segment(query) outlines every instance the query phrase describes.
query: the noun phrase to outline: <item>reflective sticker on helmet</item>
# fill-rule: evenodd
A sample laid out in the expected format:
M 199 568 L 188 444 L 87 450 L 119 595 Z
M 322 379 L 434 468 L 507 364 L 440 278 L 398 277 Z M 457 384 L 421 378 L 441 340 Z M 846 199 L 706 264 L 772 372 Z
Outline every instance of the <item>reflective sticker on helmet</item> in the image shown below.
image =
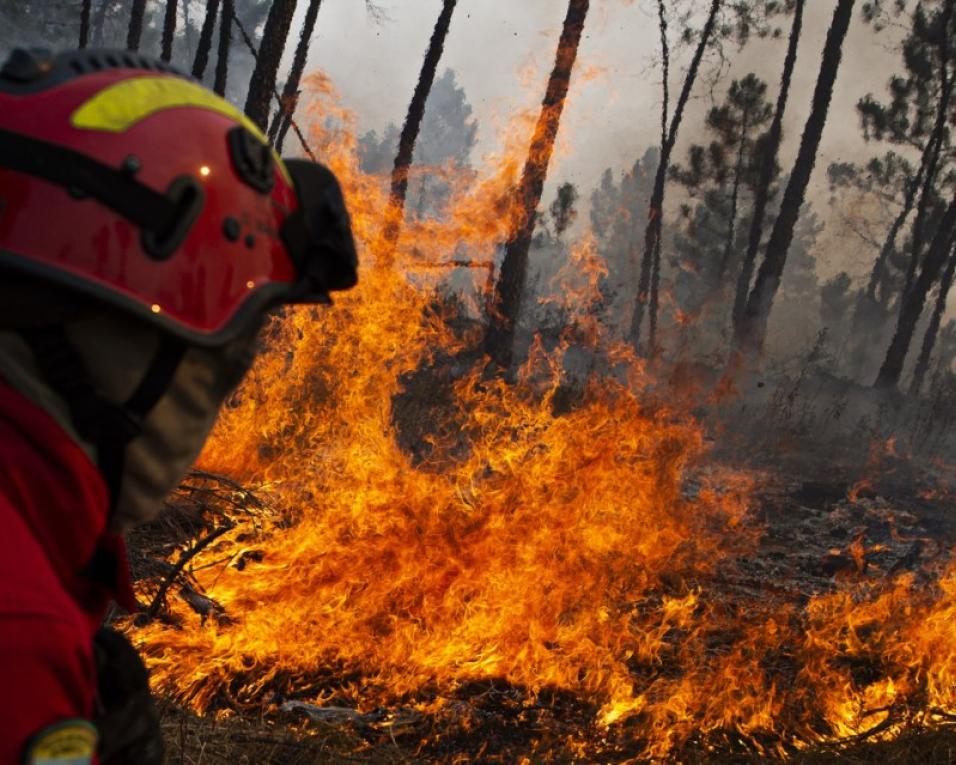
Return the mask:
M 90 723 L 83 720 L 65 720 L 45 728 L 29 740 L 23 759 L 24 765 L 91 765 L 95 754 L 98 738 L 97 729 Z
M 269 141 L 259 128 L 243 113 L 228 102 L 198 84 L 177 77 L 161 76 L 152 77 L 146 76 L 123 80 L 101 90 L 77 108 L 71 116 L 71 123 L 75 128 L 121 133 L 142 120 L 158 112 L 174 108 L 189 107 L 210 110 L 235 120 L 251 132 L 263 143 L 268 145 Z M 291 179 L 281 159 L 276 155 L 277 164 L 285 180 L 291 184 Z

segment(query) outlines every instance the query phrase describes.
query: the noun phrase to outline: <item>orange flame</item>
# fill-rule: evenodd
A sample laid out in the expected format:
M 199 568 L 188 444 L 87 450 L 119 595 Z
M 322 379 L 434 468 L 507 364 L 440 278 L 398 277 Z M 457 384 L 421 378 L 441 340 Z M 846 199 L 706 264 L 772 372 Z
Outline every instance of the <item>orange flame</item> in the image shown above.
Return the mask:
M 487 261 L 521 213 L 510 206 L 528 136 L 517 130 L 487 171 L 454 187 L 445 219 L 407 222 L 393 269 L 381 264 L 388 179 L 363 175 L 357 167 L 354 116 L 339 106 L 328 81 L 321 81 L 311 139 L 343 182 L 364 259 L 360 287 L 331 309 L 297 308 L 269 325 L 266 352 L 220 421 L 202 465 L 262 487 L 286 514 L 240 525 L 195 559 L 193 577 L 231 618 L 202 624 L 183 602 L 170 602 L 178 628 L 157 622 L 134 629 L 159 688 L 202 711 L 228 697 L 239 703 L 261 703 L 267 691 L 310 695 L 321 704 L 333 694 L 363 709 L 385 703 L 435 704 L 418 695 L 438 688 L 438 699 L 470 680 L 500 677 L 535 694 L 549 687 L 571 690 L 594 704 L 603 725 L 632 720 L 650 758 L 671 754 L 692 736 L 730 732 L 772 755 L 822 739 L 858 733 L 882 724 L 901 703 L 926 714 L 956 711 L 956 569 L 941 571 L 935 588 L 921 588 L 907 575 L 884 586 L 844 581 L 803 605 L 770 598 L 726 598 L 717 583 L 723 570 L 752 549 L 760 532 L 747 518 L 748 477 L 703 465 L 703 431 L 692 419 L 641 394 L 646 373 L 627 347 L 614 345 L 587 309 L 597 301 L 604 266 L 586 234 L 554 286 L 577 331 L 552 352 L 536 341 L 515 385 L 486 375 L 472 350 L 475 332 L 456 332 L 434 306 L 441 274 L 418 266 L 463 258 Z M 607 367 L 582 382 L 576 404 L 555 414 L 571 342 L 606 353 Z M 421 451 L 403 448 L 403 432 L 412 422 L 425 433 Z M 248 566 L 212 565 L 254 549 L 260 553 Z M 428 376 L 425 393 L 414 386 Z

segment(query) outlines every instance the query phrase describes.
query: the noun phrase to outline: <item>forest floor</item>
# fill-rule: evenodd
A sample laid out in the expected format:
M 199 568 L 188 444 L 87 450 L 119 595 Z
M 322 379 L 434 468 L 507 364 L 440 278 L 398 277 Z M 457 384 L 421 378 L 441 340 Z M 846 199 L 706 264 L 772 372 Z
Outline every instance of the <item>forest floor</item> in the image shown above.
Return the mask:
M 215 721 L 190 714 L 170 703 L 163 705 L 163 727 L 167 748 L 167 765 L 213 765 L 218 762 L 233 765 L 347 765 L 353 763 L 384 765 L 450 763 L 498 763 L 536 765 L 560 765 L 576 763 L 634 762 L 629 759 L 581 759 L 558 743 L 544 750 L 530 746 L 509 748 L 503 752 L 490 756 L 462 751 L 439 756 L 401 738 L 376 743 L 360 732 L 340 725 L 312 725 L 307 729 L 293 728 L 279 721 L 239 719 Z M 949 765 L 956 762 L 956 727 L 907 732 L 895 740 L 883 742 L 861 742 L 841 747 L 825 747 L 797 754 L 787 761 L 795 765 L 824 765 L 831 762 L 840 765 Z M 759 765 L 769 762 L 764 755 L 740 753 L 702 753 L 689 753 L 674 762 L 684 765 Z M 472 737 L 480 742 L 480 733 Z
M 284 711 L 264 705 L 259 717 L 229 712 L 202 718 L 166 699 L 160 702 L 170 765 L 226 762 L 295 765 L 302 763 L 619 763 L 640 761 L 640 745 L 623 734 L 600 730 L 594 723 L 594 707 L 559 691 L 528 704 L 528 694 L 499 682 L 484 682 L 456 690 L 443 713 L 428 717 L 411 709 L 381 710 L 365 715 L 343 708 L 317 708 L 304 703 Z M 880 475 L 861 481 L 856 469 L 843 474 L 831 465 L 824 480 L 781 479 L 778 472 L 767 474 L 755 497 L 755 521 L 765 529 L 757 552 L 709 584 L 731 597 L 780 597 L 803 602 L 809 594 L 828 591 L 839 576 L 885 577 L 919 569 L 946 558 L 956 546 L 956 527 L 950 495 L 939 489 L 939 477 L 898 459 L 893 466 L 881 465 Z M 796 763 L 956 763 L 956 725 L 924 730 L 910 730 L 893 741 L 861 740 L 794 753 L 789 761 Z M 178 516 L 171 517 L 135 534 L 131 542 L 134 573 L 155 575 L 154 563 L 198 531 L 187 511 Z M 715 748 L 712 742 L 687 745 L 673 761 L 692 765 L 768 762 L 767 757 L 733 746 Z M 863 556 L 850 553 L 853 541 Z

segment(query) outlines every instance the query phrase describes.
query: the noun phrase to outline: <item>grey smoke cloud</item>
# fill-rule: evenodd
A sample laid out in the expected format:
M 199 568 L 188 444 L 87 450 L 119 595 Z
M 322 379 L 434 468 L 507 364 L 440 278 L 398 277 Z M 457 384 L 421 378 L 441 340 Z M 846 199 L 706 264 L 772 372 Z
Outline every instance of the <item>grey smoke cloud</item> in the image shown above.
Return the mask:
M 605 167 L 622 170 L 659 139 L 661 89 L 655 4 L 649 0 L 594 0 L 583 40 L 545 199 L 550 199 L 558 182 L 573 181 L 587 194 Z M 537 108 L 544 91 L 566 7 L 566 0 L 459 0 L 441 66 L 454 68 L 480 123 L 474 164 L 481 165 L 481 154 L 501 150 L 501 131 L 512 114 Z M 401 125 L 442 0 L 379 0 L 388 19 L 379 24 L 367 14 L 363 0 L 323 0 L 307 70 L 321 69 L 331 77 L 347 105 L 357 113 L 361 130 L 381 129 L 391 121 Z M 863 159 L 880 148 L 863 144 L 855 111 L 856 101 L 867 92 L 882 93 L 889 76 L 899 65 L 899 55 L 892 47 L 898 34 L 891 30 L 878 35 L 857 16 L 849 36 L 812 189 L 812 199 L 820 204 L 826 198 L 825 168 L 831 161 Z M 780 158 L 787 168 L 795 155 L 812 94 L 823 44 L 834 6 L 833 0 L 808 0 L 798 65 L 785 123 L 786 137 Z M 742 51 L 731 50 L 731 68 L 713 93 L 720 98 L 731 77 L 754 71 L 769 83 L 773 99 L 782 62 L 790 19 L 782 19 L 783 40 L 753 41 Z M 682 157 L 689 143 L 701 139 L 702 118 L 711 101 L 707 87 L 698 87 L 688 108 L 675 157 Z M 842 268 L 858 269 L 847 243 L 818 266 L 823 279 Z M 672 66 L 671 101 L 675 101 L 689 50 Z

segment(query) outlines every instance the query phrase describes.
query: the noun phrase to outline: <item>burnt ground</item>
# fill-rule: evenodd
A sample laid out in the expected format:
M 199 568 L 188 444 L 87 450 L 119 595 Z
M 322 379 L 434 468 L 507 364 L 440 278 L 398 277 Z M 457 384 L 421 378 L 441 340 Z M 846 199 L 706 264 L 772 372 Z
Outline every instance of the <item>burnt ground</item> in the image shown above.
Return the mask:
M 438 762 L 459 763 L 505 762 L 531 765 L 590 762 L 623 762 L 609 759 L 580 759 L 559 744 L 546 753 L 515 748 L 504 758 L 485 757 L 481 752 L 462 752 L 438 759 L 395 736 L 396 740 L 375 744 L 359 733 L 338 726 L 314 724 L 308 731 L 291 730 L 278 722 L 266 722 L 245 719 L 214 722 L 197 718 L 170 705 L 164 709 L 163 722 L 169 765 L 227 763 L 234 765 L 269 763 L 285 765 L 346 765 L 350 763 L 377 765 L 421 764 Z M 948 728 L 908 732 L 892 742 L 864 742 L 816 750 L 796 755 L 789 762 L 799 765 L 823 765 L 830 763 L 849 765 L 917 765 L 947 765 L 956 761 L 956 729 Z M 714 753 L 693 755 L 677 761 L 688 765 L 758 765 L 768 760 L 760 755 Z
M 608 733 L 594 725 L 595 708 L 568 693 L 556 692 L 535 697 L 506 683 L 482 682 L 459 688 L 445 702 L 440 713 L 425 716 L 411 707 L 381 709 L 362 714 L 345 707 L 316 707 L 297 699 L 264 706 L 258 713 L 225 709 L 201 718 L 166 699 L 160 703 L 170 763 L 472 763 L 617 763 L 641 761 L 641 742 L 629 737 L 626 724 Z M 755 518 L 766 528 L 757 553 L 718 573 L 708 588 L 729 597 L 774 598 L 800 603 L 812 594 L 829 591 L 841 576 L 878 579 L 921 569 L 948 556 L 956 544 L 956 523 L 949 494 L 943 490 L 939 470 L 916 469 L 908 461 L 892 457 L 869 477 L 858 466 L 842 470 L 831 464 L 826 472 L 813 464 L 813 479 L 781 479 L 778 473 L 764 475 L 754 503 Z M 168 578 L 174 569 L 166 561 L 184 540 L 201 538 L 224 517 L 258 500 L 216 477 L 198 474 L 189 479 L 162 521 L 136 532 L 131 542 L 135 575 L 154 582 Z M 790 755 L 795 763 L 956 763 L 956 725 L 912 730 L 891 742 L 863 738 Z M 690 764 L 767 762 L 768 758 L 729 738 L 690 742 L 673 761 Z M 169 590 L 187 598 L 201 614 L 212 606 L 180 576 Z M 686 490 L 695 491 L 691 479 Z

